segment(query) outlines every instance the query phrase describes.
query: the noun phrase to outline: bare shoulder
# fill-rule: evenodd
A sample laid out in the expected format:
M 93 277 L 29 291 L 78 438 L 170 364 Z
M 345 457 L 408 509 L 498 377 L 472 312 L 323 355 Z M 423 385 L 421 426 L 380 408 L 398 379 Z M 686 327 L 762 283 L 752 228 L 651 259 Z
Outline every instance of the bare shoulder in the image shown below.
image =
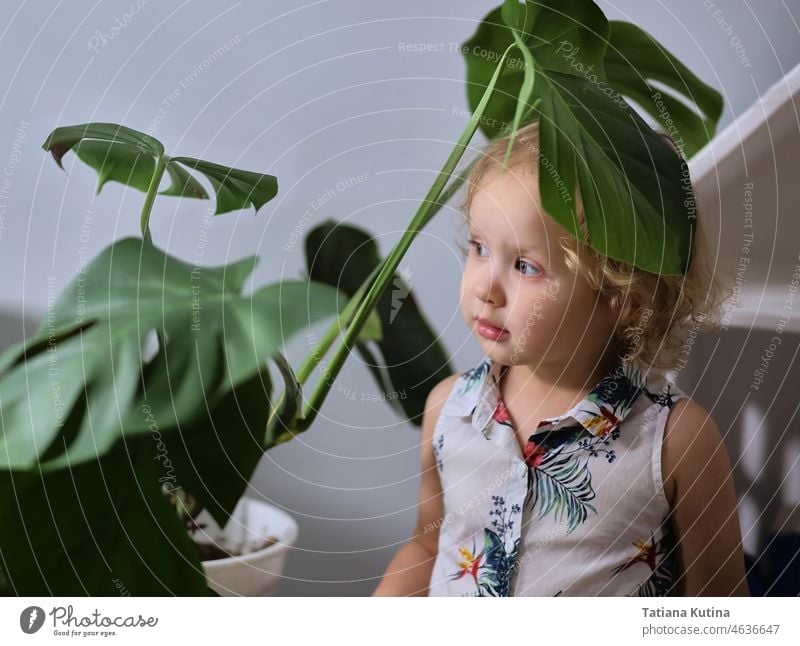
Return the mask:
M 747 596 L 748 592 L 738 513 L 738 504 L 730 460 L 719 427 L 709 412 L 692 399 L 681 399 L 672 405 L 665 428 L 662 455 L 662 471 L 671 509 L 671 523 L 675 532 L 681 569 L 677 590 L 678 596 Z
M 417 526 L 414 538 L 432 555 L 436 554 L 438 542 L 439 526 L 444 513 L 443 504 L 442 487 L 438 472 L 436 458 L 433 449 L 433 437 L 443 405 L 452 390 L 459 375 L 455 374 L 443 380 L 434 386 L 427 397 L 423 419 L 421 443 L 421 472 L 419 494 Z
M 426 407 L 440 407 L 451 393 L 453 388 L 461 373 L 457 372 L 437 383 L 430 392 L 426 403 Z
M 709 412 L 695 400 L 688 398 L 677 400 L 672 406 L 665 425 L 662 452 L 662 469 L 665 491 L 670 502 L 675 502 L 676 486 L 691 477 L 716 465 L 721 469 L 726 461 L 712 460 L 713 456 L 725 451 L 722 435 L 717 424 Z
M 450 394 L 461 373 L 457 372 L 444 379 L 434 386 L 428 395 L 425 406 L 425 411 L 423 423 L 423 436 L 428 436 L 432 435 L 442 407 Z

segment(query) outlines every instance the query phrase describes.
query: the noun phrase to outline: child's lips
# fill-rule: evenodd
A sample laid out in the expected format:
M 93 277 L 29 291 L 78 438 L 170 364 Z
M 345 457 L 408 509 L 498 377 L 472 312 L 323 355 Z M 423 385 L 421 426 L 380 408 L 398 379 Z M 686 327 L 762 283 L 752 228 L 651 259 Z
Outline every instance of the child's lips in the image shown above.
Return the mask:
M 510 334 L 508 330 L 494 325 L 485 319 L 477 319 L 476 329 L 479 334 L 485 338 L 496 341 L 504 338 Z

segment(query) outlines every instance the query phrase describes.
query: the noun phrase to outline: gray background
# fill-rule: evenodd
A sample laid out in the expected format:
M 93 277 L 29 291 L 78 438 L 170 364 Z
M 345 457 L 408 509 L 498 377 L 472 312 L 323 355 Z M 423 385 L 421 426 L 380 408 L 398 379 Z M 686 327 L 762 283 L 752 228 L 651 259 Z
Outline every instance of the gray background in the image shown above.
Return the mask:
M 80 233 L 88 234 L 90 258 L 116 238 L 137 234 L 142 194 L 112 183 L 95 196 L 95 172 L 68 156 L 62 173 L 39 146 L 56 126 L 107 120 L 150 132 L 164 143 L 168 153 L 199 157 L 279 176 L 280 196 L 255 216 L 252 211 L 222 215 L 203 230 L 204 202 L 159 197 L 150 220 L 155 242 L 170 253 L 192 261 L 202 232 L 210 238 L 201 260 L 214 265 L 257 252 L 262 257 L 252 283 L 260 285 L 302 272 L 301 244 L 290 253 L 283 249 L 296 225 L 307 229 L 327 218 L 346 219 L 376 234 L 386 252 L 399 237 L 465 125 L 465 63 L 453 44 L 465 41 L 494 3 L 469 0 L 448 3 L 352 1 L 293 2 L 141 2 L 137 13 L 115 34 L 112 29 L 137 0 L 90 3 L 39 1 L 6 5 L 0 50 L 0 161 L 12 183 L 0 216 L 0 348 L 28 333 L 45 313 L 49 277 L 60 291 L 80 269 Z M 299 540 L 289 556 L 278 595 L 360 595 L 370 593 L 391 556 L 414 528 L 418 476 L 418 430 L 399 421 L 386 404 L 353 401 L 377 392 L 365 367 L 351 357 L 310 432 L 264 456 L 252 483 L 257 492 L 294 515 L 300 526 Z M 766 3 L 681 1 L 667 3 L 627 1 L 601 4 L 607 16 L 639 23 L 726 98 L 721 129 L 800 60 L 800 1 Z M 474 365 L 482 356 L 459 316 L 457 290 L 461 266 L 456 247 L 459 215 L 447 208 L 426 228 L 400 265 L 459 371 Z M 296 366 L 309 348 L 303 337 L 289 343 L 288 355 Z M 412 42 L 439 44 L 443 52 L 411 53 L 400 45 Z M 363 174 L 366 178 L 345 190 L 336 190 L 337 183 Z M 731 40 L 746 49 L 747 67 Z M 312 206 L 331 189 L 322 209 Z M 181 93 L 169 106 L 164 101 L 178 89 Z

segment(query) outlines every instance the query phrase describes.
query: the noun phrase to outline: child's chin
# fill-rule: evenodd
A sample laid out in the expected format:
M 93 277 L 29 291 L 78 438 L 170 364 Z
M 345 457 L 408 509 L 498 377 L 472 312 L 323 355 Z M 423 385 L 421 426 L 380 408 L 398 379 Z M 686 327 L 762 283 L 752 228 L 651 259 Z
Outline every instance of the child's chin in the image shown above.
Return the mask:
M 514 354 L 512 344 L 508 341 L 503 340 L 495 341 L 477 335 L 481 348 L 488 357 L 505 364 L 510 363 L 510 357 Z
M 486 356 L 498 363 L 505 365 L 526 365 L 537 362 L 537 359 L 531 357 L 530 353 L 522 353 L 516 350 L 513 343 L 509 341 L 492 341 L 478 336 L 481 348 Z

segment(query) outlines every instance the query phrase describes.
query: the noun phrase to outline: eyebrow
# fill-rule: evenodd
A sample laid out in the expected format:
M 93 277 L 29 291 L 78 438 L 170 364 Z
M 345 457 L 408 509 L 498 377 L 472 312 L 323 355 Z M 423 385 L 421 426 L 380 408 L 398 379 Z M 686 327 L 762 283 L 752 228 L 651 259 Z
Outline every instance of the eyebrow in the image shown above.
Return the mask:
M 526 252 L 526 251 L 544 254 L 546 255 L 548 251 L 547 249 L 542 247 L 535 243 L 525 243 L 518 246 L 520 252 Z M 474 228 L 471 225 L 468 233 L 469 237 L 482 237 L 476 233 Z

